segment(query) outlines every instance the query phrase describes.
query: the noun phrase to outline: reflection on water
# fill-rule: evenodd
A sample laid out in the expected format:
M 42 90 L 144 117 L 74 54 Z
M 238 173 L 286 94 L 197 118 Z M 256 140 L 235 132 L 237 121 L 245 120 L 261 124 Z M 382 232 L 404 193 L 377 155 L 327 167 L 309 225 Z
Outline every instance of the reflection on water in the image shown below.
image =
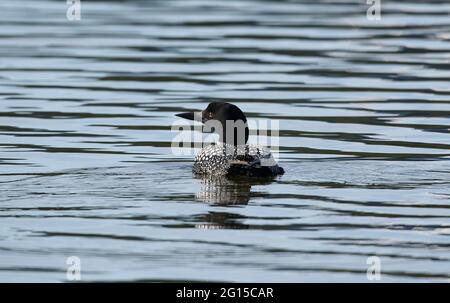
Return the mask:
M 217 176 L 211 176 L 196 176 L 196 178 L 200 180 L 201 185 L 200 190 L 196 195 L 196 200 L 203 202 L 211 203 L 221 205 L 246 205 L 249 201 L 251 194 L 251 190 L 252 186 L 261 185 L 259 186 L 272 184 L 277 177 L 269 178 L 261 178 L 243 177 L 237 176 L 233 177 Z
M 221 176 L 196 176 L 200 181 L 200 189 L 196 196 L 196 201 L 208 203 L 218 206 L 247 205 L 250 200 L 252 186 L 257 186 L 270 185 L 278 177 L 268 178 L 231 177 Z M 242 219 L 245 217 L 234 215 L 236 214 L 225 212 L 210 212 L 199 217 L 200 221 L 205 222 L 196 225 L 197 228 L 206 229 L 247 229 L 248 225 L 240 223 L 237 219 Z
M 235 181 L 226 177 L 222 176 L 205 176 L 200 179 L 201 181 L 201 189 L 196 195 L 196 199 L 199 201 L 217 204 L 222 205 L 228 205 L 239 204 L 246 205 L 249 201 L 250 197 L 251 183 L 245 180 L 243 182 Z
M 225 212 L 212 212 L 198 218 L 205 223 L 196 224 L 195 227 L 201 229 L 247 229 L 248 225 L 243 224 L 236 221 L 241 217 Z
M 82 259 L 82 276 L 84 281 L 163 281 L 184 280 L 233 281 L 343 281 L 366 282 L 367 256 L 378 255 L 382 262 L 382 281 L 449 281 L 450 277 L 450 87 L 450 6 L 448 2 L 383 1 L 381 21 L 366 20 L 366 4 L 360 1 L 200 1 L 84 1 L 80 22 L 67 22 L 65 1 L 22 1 L 4 2 L 0 24 L 0 244 L 0 281 L 66 281 L 66 258 L 75 255 Z M 280 121 L 280 163 L 286 174 L 271 180 L 222 179 L 197 179 L 191 174 L 193 155 L 172 155 L 170 145 L 176 134 L 170 131 L 176 113 L 205 108 L 211 100 L 236 103 L 251 119 L 275 119 Z

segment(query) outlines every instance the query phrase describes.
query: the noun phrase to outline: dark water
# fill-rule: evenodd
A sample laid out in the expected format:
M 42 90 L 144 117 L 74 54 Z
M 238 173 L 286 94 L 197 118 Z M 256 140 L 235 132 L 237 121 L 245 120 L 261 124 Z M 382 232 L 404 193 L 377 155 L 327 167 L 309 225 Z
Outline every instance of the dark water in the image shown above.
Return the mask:
M 427 2 L 382 1 L 382 21 L 367 21 L 365 1 L 82 1 L 81 21 L 72 23 L 66 19 L 66 1 L 3 1 L 0 5 L 0 281 L 66 281 L 66 258 L 77 255 L 82 261 L 82 281 L 299 281 L 366 282 L 367 257 L 378 256 L 381 261 L 381 282 L 450 281 L 450 5 L 447 0 Z M 274 180 L 198 180 L 191 175 L 192 155 L 173 155 L 170 146 L 176 133 L 170 131 L 176 112 L 202 109 L 211 100 L 234 102 L 253 119 L 276 119 L 280 121 L 280 162 L 287 174 Z

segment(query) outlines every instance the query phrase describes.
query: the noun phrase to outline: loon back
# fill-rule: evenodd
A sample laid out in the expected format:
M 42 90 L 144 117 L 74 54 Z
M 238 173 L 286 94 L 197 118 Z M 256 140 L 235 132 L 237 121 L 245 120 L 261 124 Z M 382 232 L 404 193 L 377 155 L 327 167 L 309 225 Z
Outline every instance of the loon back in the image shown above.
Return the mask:
M 234 176 L 239 175 L 257 177 L 266 177 L 284 174 L 284 169 L 278 166 L 269 149 L 256 145 L 246 145 L 236 146 L 220 143 L 214 145 L 210 145 L 202 149 L 196 157 L 193 169 L 194 174 L 207 175 L 223 175 Z

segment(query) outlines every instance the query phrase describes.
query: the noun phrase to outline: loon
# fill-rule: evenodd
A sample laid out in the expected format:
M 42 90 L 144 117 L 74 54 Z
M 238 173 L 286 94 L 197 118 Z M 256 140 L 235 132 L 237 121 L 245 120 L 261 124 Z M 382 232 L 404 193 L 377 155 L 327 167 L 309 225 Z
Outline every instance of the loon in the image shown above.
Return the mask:
M 249 133 L 246 116 L 238 107 L 232 104 L 224 102 L 213 102 L 208 105 L 206 109 L 200 112 L 190 112 L 177 114 L 176 116 L 190 120 L 198 121 L 210 126 L 213 125 L 214 131 L 219 134 L 219 141 L 217 144 L 204 147 L 197 155 L 193 166 L 193 173 L 197 175 L 232 176 L 267 177 L 271 177 L 284 174 L 284 169 L 277 164 L 269 149 L 261 146 L 247 144 Z M 228 126 L 230 121 L 233 122 L 231 130 Z

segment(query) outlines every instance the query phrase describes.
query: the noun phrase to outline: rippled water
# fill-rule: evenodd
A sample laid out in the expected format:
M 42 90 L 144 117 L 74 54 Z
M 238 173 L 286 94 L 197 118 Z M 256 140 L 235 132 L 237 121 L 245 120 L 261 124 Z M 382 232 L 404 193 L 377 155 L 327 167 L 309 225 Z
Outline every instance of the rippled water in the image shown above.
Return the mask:
M 429 2 L 382 1 L 382 21 L 367 21 L 365 1 L 82 1 L 81 22 L 71 22 L 66 19 L 66 1 L 2 1 L 0 27 L 0 281 L 66 281 L 66 257 L 77 256 L 81 259 L 82 281 L 344 281 L 365 282 L 368 256 L 378 256 L 381 261 L 382 281 L 450 281 L 450 5 L 446 0 Z M 174 155 L 169 147 L 176 133 L 170 131 L 176 112 L 203 109 L 210 100 L 233 102 L 254 119 L 276 119 L 280 121 L 280 162 L 287 174 L 273 180 L 198 180 L 191 175 L 192 155 Z

